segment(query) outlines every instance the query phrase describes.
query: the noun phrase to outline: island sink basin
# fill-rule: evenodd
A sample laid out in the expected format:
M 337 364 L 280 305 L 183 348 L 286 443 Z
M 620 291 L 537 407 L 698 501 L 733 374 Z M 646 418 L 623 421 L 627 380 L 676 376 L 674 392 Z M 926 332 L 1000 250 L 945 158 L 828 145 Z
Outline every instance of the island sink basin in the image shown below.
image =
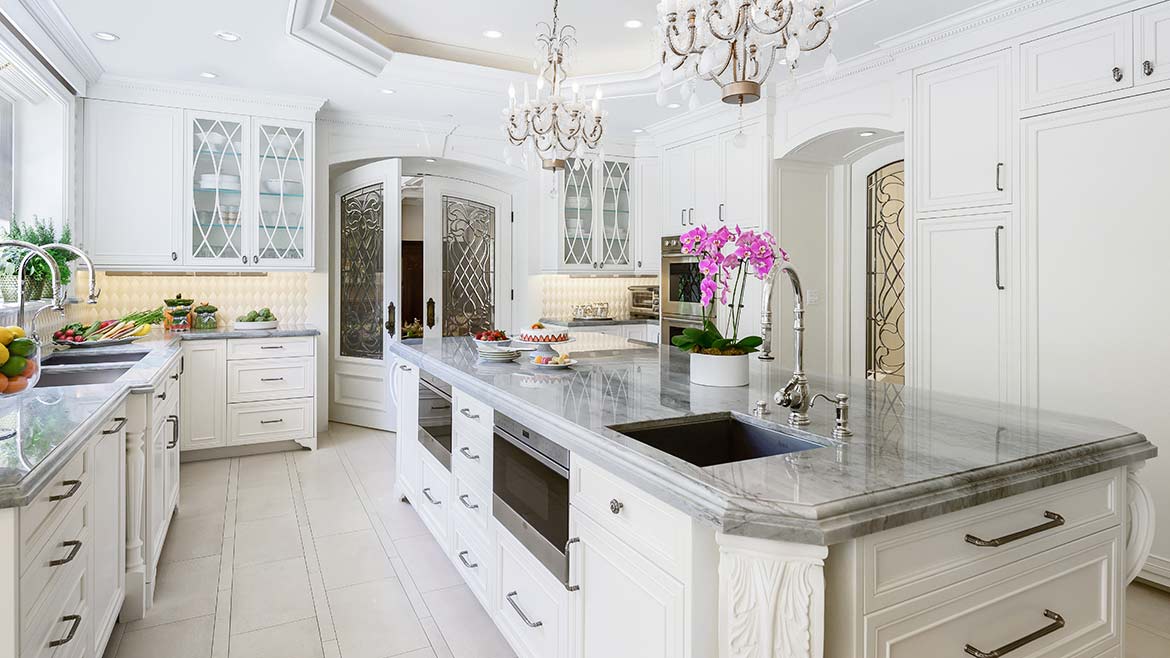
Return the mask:
M 43 359 L 42 365 L 64 365 L 110 363 L 134 363 L 145 357 L 149 352 L 144 351 L 138 352 L 116 352 L 108 353 L 67 350 L 54 352 Z
M 116 380 L 129 369 L 129 365 L 125 367 L 119 367 L 66 372 L 42 371 L 40 378 L 35 387 L 40 388 L 109 383 Z
M 613 430 L 699 467 L 731 463 L 825 447 L 821 444 L 790 436 L 770 425 L 745 414 L 723 412 L 611 426 Z

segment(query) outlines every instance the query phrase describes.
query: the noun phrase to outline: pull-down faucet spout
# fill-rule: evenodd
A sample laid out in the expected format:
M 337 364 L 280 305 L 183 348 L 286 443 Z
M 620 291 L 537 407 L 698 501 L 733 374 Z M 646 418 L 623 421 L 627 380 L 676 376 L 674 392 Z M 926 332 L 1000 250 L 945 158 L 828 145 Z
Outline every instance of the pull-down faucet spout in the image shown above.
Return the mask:
M 793 426 L 803 426 L 809 424 L 808 410 L 811 402 L 810 390 L 804 368 L 804 300 L 803 289 L 799 276 L 793 266 L 786 264 L 779 267 L 780 271 L 786 274 L 794 294 L 793 322 L 794 344 L 794 359 L 793 374 L 783 389 L 774 395 L 775 403 L 790 409 L 788 423 Z M 763 298 L 762 325 L 764 340 L 759 358 L 765 360 L 773 360 L 771 353 L 771 327 L 772 321 L 771 304 L 774 288 L 772 275 L 764 283 Z

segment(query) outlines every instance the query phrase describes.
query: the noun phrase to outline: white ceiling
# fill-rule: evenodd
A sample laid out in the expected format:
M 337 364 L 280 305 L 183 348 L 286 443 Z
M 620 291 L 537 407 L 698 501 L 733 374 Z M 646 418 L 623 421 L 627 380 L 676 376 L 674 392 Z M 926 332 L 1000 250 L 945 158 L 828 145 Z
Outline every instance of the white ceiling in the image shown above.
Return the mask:
M 263 91 L 328 98 L 327 109 L 413 120 L 444 121 L 489 127 L 498 125 L 508 82 L 524 80 L 516 70 L 532 57 L 536 23 L 550 19 L 552 2 L 548 0 L 340 0 L 380 30 L 409 38 L 377 79 L 287 35 L 288 0 L 200 0 L 197 10 L 155 0 L 55 0 L 108 74 L 158 80 L 208 82 L 198 76 L 204 70 L 219 74 L 213 83 Z M 654 63 L 654 50 L 649 41 L 656 0 L 561 0 L 561 17 L 577 26 L 579 43 L 576 74 L 638 70 Z M 843 11 L 834 47 L 841 60 L 872 50 L 876 42 L 976 5 L 984 0 L 837 0 Z M 629 139 L 633 130 L 687 111 L 657 107 L 651 95 L 608 99 L 609 135 Z M 477 50 L 497 68 L 468 65 L 467 74 L 452 80 L 451 67 L 414 53 L 442 47 L 458 50 L 457 61 L 476 61 Z M 213 37 L 216 30 L 231 30 L 244 36 L 238 43 L 226 43 Z M 121 40 L 107 44 L 91 37 L 97 30 L 120 34 Z M 634 31 L 621 26 L 629 18 L 639 18 L 646 25 Z M 501 39 L 486 39 L 481 32 L 493 28 L 505 34 Z M 712 88 L 701 95 L 705 102 L 718 96 Z M 820 58 L 815 56 L 806 66 L 818 66 Z M 394 89 L 394 95 L 380 93 L 383 88 Z

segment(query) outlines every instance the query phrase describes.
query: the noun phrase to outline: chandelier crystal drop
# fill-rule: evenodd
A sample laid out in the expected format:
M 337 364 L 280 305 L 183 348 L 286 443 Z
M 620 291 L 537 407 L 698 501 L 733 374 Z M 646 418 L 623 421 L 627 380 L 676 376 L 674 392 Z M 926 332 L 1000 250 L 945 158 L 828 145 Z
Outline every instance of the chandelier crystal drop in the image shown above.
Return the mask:
M 602 91 L 597 87 L 590 101 L 581 100 L 583 95 L 577 83 L 565 90 L 569 53 L 576 46 L 575 29 L 572 25 L 560 26 L 558 12 L 559 0 L 554 0 L 552 23 L 538 23 L 537 45 L 540 52 L 533 66 L 538 71 L 534 95 L 530 95 L 529 83 L 524 84 L 522 98 L 518 100 L 516 86 L 508 85 L 509 103 L 504 112 L 506 120 L 505 129 L 511 143 L 516 146 L 528 146 L 541 156 L 543 169 L 554 170 L 564 169 L 569 155 L 583 156 L 586 149 L 596 149 L 604 132 L 603 120 L 606 114 L 600 110 Z
M 661 79 L 665 87 L 678 77 L 697 77 L 721 85 L 724 103 L 741 105 L 759 100 L 763 83 L 777 64 L 785 65 L 794 73 L 801 54 L 830 44 L 825 73 L 831 74 L 837 65 L 829 40 L 837 24 L 831 16 L 834 0 L 662 0 L 658 6 L 658 31 L 662 38 Z

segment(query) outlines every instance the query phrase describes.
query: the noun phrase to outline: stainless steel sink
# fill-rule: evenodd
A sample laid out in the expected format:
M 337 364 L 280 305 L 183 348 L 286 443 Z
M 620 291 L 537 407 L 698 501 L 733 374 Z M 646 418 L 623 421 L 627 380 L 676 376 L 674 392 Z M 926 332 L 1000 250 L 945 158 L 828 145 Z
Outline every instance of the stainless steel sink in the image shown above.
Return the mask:
M 150 352 L 146 351 L 122 352 L 97 352 L 78 350 L 55 351 L 42 360 L 42 365 L 65 365 L 111 363 L 134 363 L 145 357 Z
M 610 426 L 615 431 L 700 467 L 731 463 L 825 447 L 817 443 L 788 435 L 784 431 L 745 414 L 724 412 Z
M 126 366 L 90 370 L 59 372 L 44 370 L 35 388 L 40 388 L 109 383 L 115 381 L 131 367 Z

